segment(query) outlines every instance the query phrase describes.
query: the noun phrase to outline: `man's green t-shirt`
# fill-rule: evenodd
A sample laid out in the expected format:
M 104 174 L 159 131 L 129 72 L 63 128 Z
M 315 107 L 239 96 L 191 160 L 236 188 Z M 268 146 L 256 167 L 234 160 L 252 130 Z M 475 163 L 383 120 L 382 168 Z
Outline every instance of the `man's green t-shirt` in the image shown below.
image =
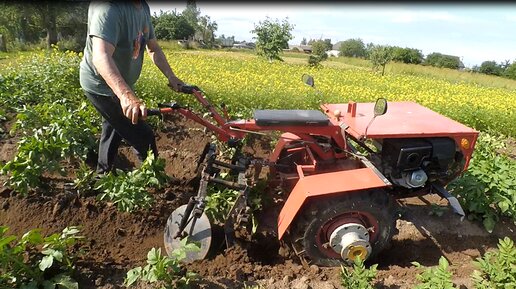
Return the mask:
M 141 72 L 143 60 L 143 55 L 147 41 L 155 37 L 151 19 L 149 6 L 145 1 L 141 1 L 140 7 L 133 1 L 91 1 L 88 12 L 88 32 L 84 52 L 84 56 L 80 64 L 80 83 L 82 88 L 89 93 L 108 96 L 114 96 L 114 93 L 96 70 L 92 62 L 92 37 L 95 36 L 107 41 L 115 46 L 115 50 L 113 56 L 114 61 L 119 71 L 126 82 L 132 88 L 139 77 Z

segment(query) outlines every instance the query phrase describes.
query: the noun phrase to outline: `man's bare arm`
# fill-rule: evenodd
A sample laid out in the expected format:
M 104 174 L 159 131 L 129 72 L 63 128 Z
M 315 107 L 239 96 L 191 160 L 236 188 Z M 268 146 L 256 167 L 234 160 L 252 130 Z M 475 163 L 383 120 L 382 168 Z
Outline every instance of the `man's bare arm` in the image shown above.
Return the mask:
M 181 86 L 185 84 L 179 79 L 177 77 L 173 72 L 167 60 L 165 55 L 162 50 L 155 38 L 148 40 L 146 48 L 149 55 L 153 62 L 167 78 L 169 83 L 168 82 L 169 87 L 170 87 L 176 91 L 180 91 Z
M 96 69 L 116 95 L 120 100 L 122 110 L 124 115 L 131 120 L 133 124 L 137 124 L 140 113 L 145 120 L 147 112 L 145 106 L 136 96 L 130 87 L 125 81 L 121 75 L 112 57 L 115 50 L 115 47 L 110 43 L 98 37 L 92 37 L 92 62 Z

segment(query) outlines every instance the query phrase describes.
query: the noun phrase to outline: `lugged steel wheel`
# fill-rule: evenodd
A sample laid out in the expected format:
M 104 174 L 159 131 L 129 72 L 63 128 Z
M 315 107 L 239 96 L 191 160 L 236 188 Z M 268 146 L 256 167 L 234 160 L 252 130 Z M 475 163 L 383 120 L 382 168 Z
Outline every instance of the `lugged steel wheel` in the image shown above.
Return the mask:
M 363 259 L 370 260 L 376 257 L 389 243 L 396 230 L 396 201 L 382 189 L 373 189 L 359 192 L 347 193 L 334 197 L 321 197 L 310 200 L 297 217 L 290 231 L 294 249 L 303 258 L 311 264 L 322 266 L 338 266 L 343 263 L 351 264 L 357 255 Z

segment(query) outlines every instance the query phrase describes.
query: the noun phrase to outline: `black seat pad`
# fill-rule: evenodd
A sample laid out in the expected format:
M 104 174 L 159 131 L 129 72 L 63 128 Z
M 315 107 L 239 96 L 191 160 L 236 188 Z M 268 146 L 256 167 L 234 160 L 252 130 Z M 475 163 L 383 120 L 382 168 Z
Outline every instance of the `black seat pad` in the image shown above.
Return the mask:
M 327 117 L 321 111 L 317 110 L 254 110 L 254 118 L 257 125 L 262 126 L 276 126 L 280 125 L 303 126 L 324 126 L 328 125 L 329 121 Z

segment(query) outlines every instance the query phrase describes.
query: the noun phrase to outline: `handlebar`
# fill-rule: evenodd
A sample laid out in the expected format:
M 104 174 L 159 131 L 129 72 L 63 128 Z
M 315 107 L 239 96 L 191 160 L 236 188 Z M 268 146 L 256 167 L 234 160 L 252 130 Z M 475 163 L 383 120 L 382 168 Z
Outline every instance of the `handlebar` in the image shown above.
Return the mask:
M 161 113 L 160 109 L 147 109 L 147 116 L 153 116 L 160 115 Z
M 200 90 L 197 86 L 193 85 L 184 85 L 180 87 L 180 92 L 187 94 L 193 94 L 195 89 L 195 91 L 200 91 Z
M 195 90 L 196 91 L 201 91 L 198 86 L 192 85 L 184 85 L 180 87 L 180 92 L 187 94 L 193 94 Z M 152 116 L 161 115 L 162 113 L 160 109 L 156 109 L 155 108 L 151 109 L 147 109 L 147 116 Z M 172 104 L 159 104 L 160 107 L 169 107 L 174 109 L 181 108 L 182 108 L 179 104 L 175 103 L 170 103 Z

